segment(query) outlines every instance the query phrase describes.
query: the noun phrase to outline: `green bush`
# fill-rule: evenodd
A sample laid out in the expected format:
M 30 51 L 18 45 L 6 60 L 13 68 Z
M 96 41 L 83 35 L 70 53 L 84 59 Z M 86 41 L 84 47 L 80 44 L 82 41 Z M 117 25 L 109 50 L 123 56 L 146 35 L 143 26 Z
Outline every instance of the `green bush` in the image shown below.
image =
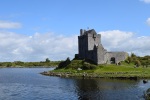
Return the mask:
M 7 67 L 11 67 L 12 65 L 11 61 L 10 63 L 9 61 L 6 66 Z
M 142 63 L 138 60 L 136 60 L 135 63 L 136 67 L 139 67 L 141 64 Z
M 96 67 L 96 65 L 88 63 L 89 62 L 83 62 L 82 70 L 83 69 L 84 70 L 95 69 Z
M 57 68 L 58 69 L 64 68 L 68 66 L 66 65 L 69 65 L 71 62 L 69 58 L 69 57 L 64 61 L 60 62 L 60 63 Z

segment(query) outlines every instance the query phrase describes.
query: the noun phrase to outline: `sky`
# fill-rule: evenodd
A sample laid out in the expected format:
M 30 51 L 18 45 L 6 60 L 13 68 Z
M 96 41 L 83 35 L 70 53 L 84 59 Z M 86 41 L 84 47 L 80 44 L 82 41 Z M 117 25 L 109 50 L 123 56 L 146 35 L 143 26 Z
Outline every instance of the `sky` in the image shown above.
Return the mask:
M 80 29 L 95 29 L 96 32 L 102 36 L 102 43 L 105 49 L 109 51 L 124 51 L 130 53 L 128 54 L 134 53 L 139 56 L 150 55 L 150 11 L 149 13 L 150 5 L 150 0 L 0 0 L 0 62 L 7 61 L 42 61 L 48 58 L 53 61 L 60 60 L 64 60 L 68 57 L 73 58 L 74 54 L 78 54 L 78 37 Z

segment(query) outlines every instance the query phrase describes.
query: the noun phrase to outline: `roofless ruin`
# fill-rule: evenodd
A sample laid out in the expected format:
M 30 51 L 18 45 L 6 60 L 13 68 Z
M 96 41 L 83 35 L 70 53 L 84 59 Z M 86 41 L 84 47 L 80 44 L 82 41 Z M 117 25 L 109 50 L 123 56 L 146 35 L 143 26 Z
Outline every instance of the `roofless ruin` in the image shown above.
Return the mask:
M 94 63 L 99 64 L 103 64 L 105 63 L 109 64 L 114 63 L 118 64 L 120 61 L 124 61 L 128 56 L 128 53 L 126 52 L 109 52 L 105 49 L 104 48 L 102 44 L 101 43 L 101 35 L 96 33 L 97 32 L 93 29 L 89 30 L 86 30 L 80 29 L 80 36 L 78 36 L 78 54 L 76 54 L 77 57 L 81 59 L 89 59 L 93 61 Z

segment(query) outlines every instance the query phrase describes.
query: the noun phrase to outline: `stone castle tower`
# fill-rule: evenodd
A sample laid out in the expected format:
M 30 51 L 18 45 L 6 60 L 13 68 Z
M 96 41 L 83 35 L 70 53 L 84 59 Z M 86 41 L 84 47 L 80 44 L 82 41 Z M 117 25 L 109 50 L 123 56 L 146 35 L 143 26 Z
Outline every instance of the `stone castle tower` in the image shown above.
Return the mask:
M 109 63 L 107 64 L 116 63 L 120 63 L 118 62 L 123 61 L 128 57 L 128 53 L 124 52 L 107 52 L 106 48 L 105 50 L 102 44 L 101 43 L 101 35 L 96 33 L 94 29 L 88 30 L 86 30 L 80 29 L 80 36 L 78 36 L 78 57 L 81 59 L 89 59 L 96 63 L 96 64 L 100 64 Z

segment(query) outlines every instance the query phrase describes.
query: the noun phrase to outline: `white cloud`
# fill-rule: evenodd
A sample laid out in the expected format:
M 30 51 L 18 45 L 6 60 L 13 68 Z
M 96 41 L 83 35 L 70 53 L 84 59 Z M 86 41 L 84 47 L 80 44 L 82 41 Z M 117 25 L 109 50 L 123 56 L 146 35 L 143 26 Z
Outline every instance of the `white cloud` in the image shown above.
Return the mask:
M 137 55 L 142 56 L 146 55 L 150 55 L 150 47 L 149 42 L 150 44 L 150 38 L 149 36 L 145 36 L 137 37 L 135 34 L 135 33 L 130 32 L 126 32 L 117 30 L 114 30 L 110 31 L 100 32 L 98 33 L 102 35 L 102 43 L 107 50 L 110 51 L 125 51 L 129 53 L 133 52 L 134 53 Z
M 146 3 L 150 3 L 150 0 L 139 0 L 145 2 Z
M 71 36 L 67 37 L 62 35 L 57 35 L 50 33 L 41 34 L 39 33 L 35 33 L 34 35 L 30 36 L 20 35 L 15 33 L 9 32 L 0 32 L 0 41 L 1 39 L 0 46 L 0 61 L 15 61 L 19 60 L 24 61 L 41 61 L 47 59 L 45 58 L 49 58 L 51 60 L 63 60 L 69 57 L 73 58 L 75 53 L 77 53 L 77 36 Z
M 150 18 L 148 18 L 147 21 L 146 21 L 149 26 L 150 26 Z
M 63 60 L 67 58 L 68 57 L 73 58 L 74 56 L 78 51 L 78 44 L 77 35 L 69 36 L 60 35 L 52 33 L 47 33 L 43 34 L 39 33 L 36 33 L 30 36 L 18 34 L 10 32 L 0 32 L 0 61 L 15 61 L 19 60 L 24 61 L 42 61 L 48 58 L 51 60 Z M 136 53 L 136 54 L 141 56 L 146 55 L 150 55 L 150 47 L 149 42 L 150 44 L 150 38 L 149 36 L 145 36 L 137 37 L 135 33 L 131 32 L 126 32 L 117 30 L 114 30 L 110 31 L 99 32 L 100 35 L 101 34 L 102 43 L 105 49 L 107 49 L 109 51 L 125 51 L 131 53 L 131 52 Z
M 14 22 L 4 21 L 0 20 L 0 28 L 3 29 L 18 28 L 22 27 L 21 26 L 21 24 L 16 22 Z

